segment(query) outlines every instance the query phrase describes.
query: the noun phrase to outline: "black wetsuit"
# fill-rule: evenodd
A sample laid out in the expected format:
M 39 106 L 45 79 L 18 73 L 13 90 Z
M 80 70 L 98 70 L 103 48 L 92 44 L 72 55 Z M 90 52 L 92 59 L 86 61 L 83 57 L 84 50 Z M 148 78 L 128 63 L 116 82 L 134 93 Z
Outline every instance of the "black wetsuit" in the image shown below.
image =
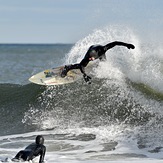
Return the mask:
M 61 74 L 61 77 L 65 77 L 66 76 L 68 71 L 72 69 L 80 69 L 83 74 L 85 81 L 87 82 L 91 79 L 90 77 L 86 75 L 85 70 L 85 68 L 91 60 L 91 59 L 89 58 L 94 57 L 94 59 L 106 60 L 106 54 L 105 56 L 106 51 L 112 48 L 117 45 L 121 46 L 125 46 L 129 49 L 133 49 L 135 48 L 134 45 L 122 42 L 116 41 L 114 42 L 112 42 L 104 46 L 100 45 L 92 45 L 88 50 L 85 56 L 79 64 L 70 65 L 66 65 L 64 69 Z
M 39 163 L 43 163 L 44 162 L 44 158 L 46 150 L 46 147 L 44 145 L 40 144 L 32 143 L 23 150 L 19 152 L 18 153 L 13 160 L 14 162 L 14 159 L 19 159 L 17 160 L 24 159 L 22 160 L 27 161 L 31 160 L 40 155 Z

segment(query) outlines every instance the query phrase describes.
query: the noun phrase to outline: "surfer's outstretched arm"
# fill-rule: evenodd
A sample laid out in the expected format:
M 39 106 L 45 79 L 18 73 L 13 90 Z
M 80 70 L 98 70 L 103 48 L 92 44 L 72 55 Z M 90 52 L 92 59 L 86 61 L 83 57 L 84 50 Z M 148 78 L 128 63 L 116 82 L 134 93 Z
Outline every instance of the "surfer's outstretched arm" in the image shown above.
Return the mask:
M 118 45 L 119 46 L 124 46 L 128 48 L 129 49 L 133 49 L 136 47 L 132 44 L 130 44 L 118 41 L 114 41 L 114 42 L 109 43 L 104 46 L 104 51 L 106 51 L 112 48 L 113 48 L 113 47 Z

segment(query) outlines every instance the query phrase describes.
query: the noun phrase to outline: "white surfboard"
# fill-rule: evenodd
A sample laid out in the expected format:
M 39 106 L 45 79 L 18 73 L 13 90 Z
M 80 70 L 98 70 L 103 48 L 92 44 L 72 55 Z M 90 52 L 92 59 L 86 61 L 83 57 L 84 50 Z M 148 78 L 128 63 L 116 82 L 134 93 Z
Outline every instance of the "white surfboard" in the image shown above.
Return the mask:
M 64 67 L 65 66 L 61 66 L 61 67 L 54 68 L 45 70 L 29 78 L 29 81 L 36 84 L 43 85 L 59 85 L 64 84 L 71 83 L 81 78 L 82 78 L 82 74 L 79 69 L 70 70 L 67 74 L 67 76 L 63 78 L 61 77 L 61 73 Z

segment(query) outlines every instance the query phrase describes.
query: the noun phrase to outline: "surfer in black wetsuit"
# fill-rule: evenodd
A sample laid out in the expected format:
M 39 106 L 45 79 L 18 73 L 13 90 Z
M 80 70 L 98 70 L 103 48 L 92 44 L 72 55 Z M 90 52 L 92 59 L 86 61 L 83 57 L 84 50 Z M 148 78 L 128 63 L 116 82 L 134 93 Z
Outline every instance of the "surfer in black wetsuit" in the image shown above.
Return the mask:
M 22 149 L 19 153 L 18 151 L 18 154 L 11 160 L 14 161 L 18 162 L 20 160 L 27 161 L 31 160 L 40 155 L 39 163 L 43 163 L 44 162 L 44 158 L 46 150 L 46 147 L 42 144 L 44 144 L 44 137 L 40 135 L 39 134 L 36 138 L 35 143 L 33 143 L 28 146 L 23 150 Z
M 104 46 L 100 45 L 92 45 L 88 50 L 85 56 L 82 61 L 78 64 L 70 65 L 65 65 L 65 66 L 61 74 L 61 77 L 65 77 L 67 74 L 69 70 L 74 69 L 80 69 L 81 73 L 83 73 L 84 80 L 88 83 L 90 84 L 91 77 L 88 76 L 85 72 L 85 68 L 91 60 L 92 61 L 96 59 L 105 60 L 106 60 L 106 54 L 105 56 L 106 51 L 118 45 L 119 46 L 125 46 L 129 49 L 133 49 L 136 47 L 132 44 L 125 43 L 123 42 L 116 41 L 114 42 L 109 43 Z

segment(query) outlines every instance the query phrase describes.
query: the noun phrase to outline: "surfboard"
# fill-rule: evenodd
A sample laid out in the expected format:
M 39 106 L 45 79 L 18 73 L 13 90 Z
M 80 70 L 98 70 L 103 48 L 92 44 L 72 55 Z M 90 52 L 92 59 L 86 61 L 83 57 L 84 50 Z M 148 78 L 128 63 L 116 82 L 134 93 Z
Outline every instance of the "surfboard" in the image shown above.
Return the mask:
M 80 70 L 78 69 L 76 69 L 70 70 L 64 78 L 61 77 L 61 73 L 64 67 L 65 66 L 61 66 L 59 67 L 48 69 L 36 74 L 29 78 L 29 81 L 36 84 L 41 85 L 59 85 L 71 83 L 76 81 L 82 78 L 83 75 L 82 74 Z

